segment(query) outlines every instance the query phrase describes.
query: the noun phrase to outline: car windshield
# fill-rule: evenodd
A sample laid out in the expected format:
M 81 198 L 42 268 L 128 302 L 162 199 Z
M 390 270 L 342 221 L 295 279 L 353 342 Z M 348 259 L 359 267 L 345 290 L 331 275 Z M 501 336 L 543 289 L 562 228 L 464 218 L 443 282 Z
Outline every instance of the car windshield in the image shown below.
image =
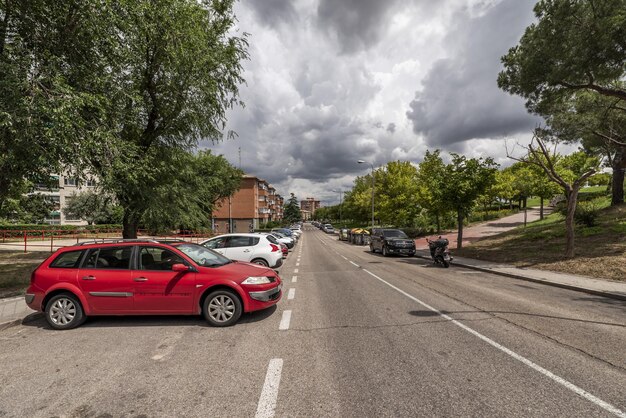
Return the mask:
M 408 237 L 403 231 L 397 230 L 387 230 L 383 231 L 383 236 L 386 238 L 408 238 Z
M 205 267 L 215 267 L 224 265 L 232 262 L 231 260 L 215 252 L 200 245 L 189 243 L 176 245 L 176 248 L 192 259 L 195 262 L 199 265 Z

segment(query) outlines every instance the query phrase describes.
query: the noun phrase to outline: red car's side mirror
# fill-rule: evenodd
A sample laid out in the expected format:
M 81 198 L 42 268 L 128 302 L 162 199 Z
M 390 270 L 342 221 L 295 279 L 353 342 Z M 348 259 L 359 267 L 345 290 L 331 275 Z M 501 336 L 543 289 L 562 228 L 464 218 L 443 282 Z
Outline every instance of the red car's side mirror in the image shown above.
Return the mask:
M 178 264 L 173 264 L 171 268 L 173 272 L 174 271 L 179 272 L 184 272 L 189 271 L 189 267 L 181 263 L 176 263 Z

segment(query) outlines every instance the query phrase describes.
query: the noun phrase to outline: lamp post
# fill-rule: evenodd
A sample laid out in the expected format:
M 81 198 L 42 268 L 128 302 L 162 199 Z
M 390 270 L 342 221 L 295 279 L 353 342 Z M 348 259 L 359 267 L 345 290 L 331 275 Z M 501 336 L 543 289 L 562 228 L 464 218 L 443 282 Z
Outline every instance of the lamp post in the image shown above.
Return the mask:
M 371 213 L 372 229 L 374 226 L 374 203 L 375 183 L 374 168 L 373 163 L 370 163 L 363 160 L 358 160 L 357 163 L 361 164 L 365 163 L 370 165 L 372 170 L 372 188 L 371 205 L 372 203 Z
M 335 189 L 331 190 L 331 191 L 340 193 L 339 194 L 340 199 L 339 208 L 339 222 L 341 225 L 342 219 L 342 194 L 345 192 L 342 190 L 333 190 Z

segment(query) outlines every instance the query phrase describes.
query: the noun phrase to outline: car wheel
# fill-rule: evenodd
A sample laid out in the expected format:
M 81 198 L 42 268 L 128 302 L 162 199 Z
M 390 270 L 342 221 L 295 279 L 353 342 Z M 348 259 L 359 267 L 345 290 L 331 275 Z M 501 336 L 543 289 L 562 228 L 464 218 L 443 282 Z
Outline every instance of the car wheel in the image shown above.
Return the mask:
M 383 246 L 382 249 L 382 253 L 384 257 L 387 257 L 389 254 L 386 246 Z
M 210 325 L 218 327 L 223 327 L 230 326 L 236 323 L 242 314 L 242 303 L 234 292 L 227 290 L 218 290 L 209 294 L 206 298 L 203 305 L 203 313 L 205 318 Z
M 81 305 L 78 299 L 73 295 L 64 293 L 64 294 L 55 295 L 47 302 L 45 309 L 46 320 L 51 327 L 58 330 L 64 330 L 74 328 L 82 324 L 86 319 Z
M 269 264 L 263 259 L 258 258 L 251 261 L 252 263 L 260 265 L 265 267 L 269 267 Z

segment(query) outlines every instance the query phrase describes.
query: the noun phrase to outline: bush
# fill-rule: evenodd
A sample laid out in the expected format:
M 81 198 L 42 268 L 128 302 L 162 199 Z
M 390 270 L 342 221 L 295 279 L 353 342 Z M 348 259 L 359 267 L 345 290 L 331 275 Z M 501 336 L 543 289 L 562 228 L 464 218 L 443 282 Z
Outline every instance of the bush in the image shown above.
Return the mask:
M 591 201 L 584 201 L 578 203 L 575 211 L 574 218 L 576 224 L 583 225 L 588 227 L 592 227 L 596 225 L 599 214 L 600 208 L 595 202 Z

